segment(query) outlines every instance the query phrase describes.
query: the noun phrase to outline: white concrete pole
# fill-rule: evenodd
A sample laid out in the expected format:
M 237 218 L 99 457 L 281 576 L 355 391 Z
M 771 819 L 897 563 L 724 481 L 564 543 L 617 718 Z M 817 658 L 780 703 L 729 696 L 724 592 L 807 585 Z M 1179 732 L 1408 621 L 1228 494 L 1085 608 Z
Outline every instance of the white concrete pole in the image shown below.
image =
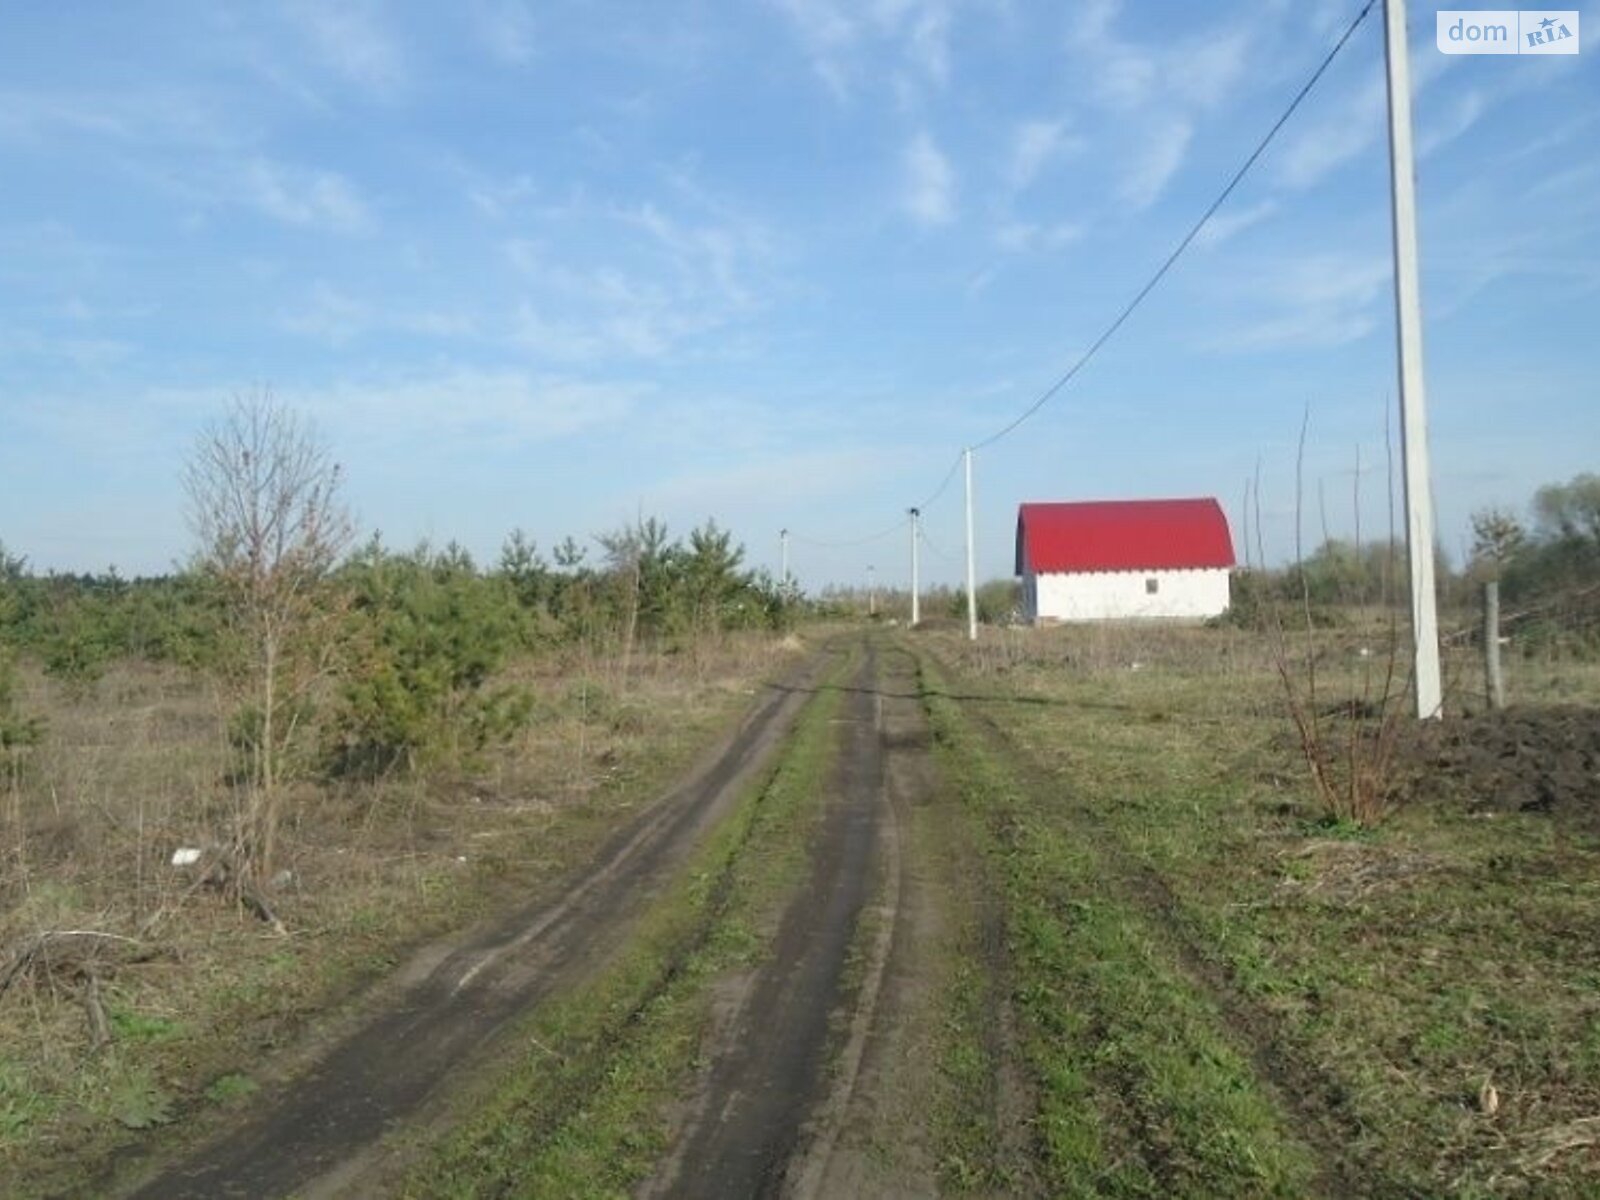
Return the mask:
M 869 597 L 869 616 L 875 617 L 877 613 L 877 599 L 875 577 L 875 568 L 872 564 L 867 569 Z
M 790 565 L 789 552 L 790 536 L 787 528 L 780 531 L 781 549 L 781 568 L 783 589 L 787 592 L 790 582 Z
M 919 526 L 920 514 L 918 508 L 911 508 L 909 512 L 910 516 L 911 584 L 911 607 L 910 624 L 914 629 L 920 622 L 919 572 Z
M 972 462 L 972 452 L 969 448 L 964 451 L 965 485 L 966 565 L 968 632 L 969 640 L 975 641 L 977 637 L 977 609 L 976 602 Z
M 1395 290 L 1404 486 L 1414 649 L 1414 680 L 1417 717 L 1427 720 L 1441 716 L 1442 696 L 1434 571 L 1434 525 L 1426 422 L 1417 238 L 1417 224 L 1405 0 L 1385 0 Z

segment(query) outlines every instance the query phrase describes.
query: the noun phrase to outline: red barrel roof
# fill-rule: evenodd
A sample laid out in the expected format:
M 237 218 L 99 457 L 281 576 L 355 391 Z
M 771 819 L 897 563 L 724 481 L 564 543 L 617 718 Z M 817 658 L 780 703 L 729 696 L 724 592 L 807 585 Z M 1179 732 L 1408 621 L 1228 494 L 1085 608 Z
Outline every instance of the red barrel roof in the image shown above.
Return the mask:
M 1229 568 L 1235 565 L 1233 546 L 1225 515 L 1215 498 L 1078 502 L 1064 503 L 1023 503 L 1019 509 L 1016 544 L 1016 574 L 1174 569 Z

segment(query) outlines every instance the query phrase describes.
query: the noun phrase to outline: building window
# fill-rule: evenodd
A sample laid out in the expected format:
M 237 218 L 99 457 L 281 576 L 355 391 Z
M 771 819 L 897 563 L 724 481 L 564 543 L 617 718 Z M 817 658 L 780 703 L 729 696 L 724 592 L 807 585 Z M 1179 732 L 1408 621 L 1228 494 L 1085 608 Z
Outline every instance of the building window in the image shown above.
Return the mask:
M 1147 595 L 1156 595 L 1159 591 L 1159 579 L 1154 577 L 1150 577 L 1145 580 L 1145 591 Z

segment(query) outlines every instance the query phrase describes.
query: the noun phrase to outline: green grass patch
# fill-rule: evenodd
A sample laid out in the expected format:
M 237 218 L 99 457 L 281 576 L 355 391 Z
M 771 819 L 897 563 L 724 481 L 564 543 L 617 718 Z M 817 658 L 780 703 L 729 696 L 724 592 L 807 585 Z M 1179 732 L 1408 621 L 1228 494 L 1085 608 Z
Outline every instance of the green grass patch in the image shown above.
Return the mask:
M 1037 1143 L 1045 1189 L 1058 1195 L 1302 1195 L 1315 1187 L 1317 1163 L 1253 1071 L 1205 989 L 1190 979 L 1159 923 L 1116 884 L 1117 863 L 1098 849 L 1093 830 L 1073 820 L 1071 795 L 1039 795 L 1027 790 L 941 687 L 926 695 L 941 767 L 988 835 L 981 845 L 1004 895 L 1021 1053 L 1038 1089 Z
M 1581 814 L 1474 810 L 1494 794 L 1442 789 L 1397 807 L 1377 828 L 1357 829 L 1320 820 L 1267 657 L 1245 640 L 1208 631 L 1059 631 L 1036 632 L 1017 661 L 999 670 L 969 654 L 951 691 L 993 697 L 980 704 L 1057 794 L 1057 802 L 1033 805 L 1041 829 L 1110 848 L 1110 857 L 1154 876 L 1167 893 L 1154 946 L 1181 939 L 1267 1020 L 1277 1058 L 1291 1060 L 1319 1084 L 1335 1146 L 1320 1142 L 1371 1195 L 1600 1195 L 1600 1151 L 1592 1137 L 1600 1107 L 1600 963 L 1594 931 L 1600 928 L 1600 857 L 1591 817 Z M 1348 694 L 1332 671 L 1327 695 Z M 1480 1096 L 1486 1081 L 1496 1089 L 1492 1106 Z
M 212 1082 L 206 1089 L 206 1098 L 216 1104 L 225 1105 L 235 1104 L 259 1092 L 259 1084 L 248 1075 L 236 1072 L 221 1076 Z

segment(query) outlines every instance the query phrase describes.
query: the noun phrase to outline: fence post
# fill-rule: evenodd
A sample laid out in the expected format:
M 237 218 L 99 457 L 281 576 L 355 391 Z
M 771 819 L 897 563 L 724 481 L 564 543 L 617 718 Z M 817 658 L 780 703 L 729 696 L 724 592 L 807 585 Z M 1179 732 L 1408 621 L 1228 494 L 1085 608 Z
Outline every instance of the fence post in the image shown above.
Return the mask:
M 1498 580 L 1487 580 L 1484 585 L 1484 619 L 1482 639 L 1484 648 L 1487 700 L 1492 710 L 1499 710 L 1505 707 L 1504 686 L 1500 653 L 1500 634 L 1499 589 Z

